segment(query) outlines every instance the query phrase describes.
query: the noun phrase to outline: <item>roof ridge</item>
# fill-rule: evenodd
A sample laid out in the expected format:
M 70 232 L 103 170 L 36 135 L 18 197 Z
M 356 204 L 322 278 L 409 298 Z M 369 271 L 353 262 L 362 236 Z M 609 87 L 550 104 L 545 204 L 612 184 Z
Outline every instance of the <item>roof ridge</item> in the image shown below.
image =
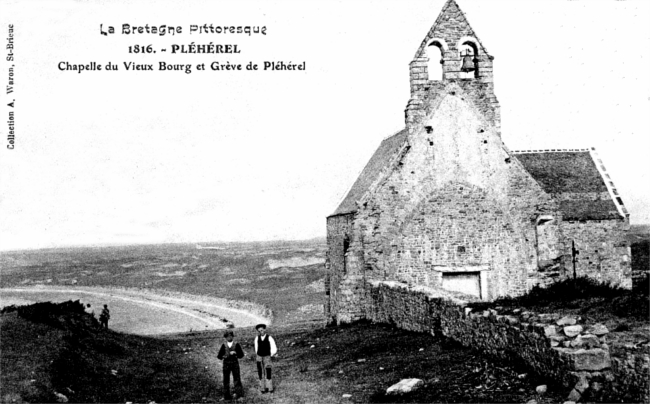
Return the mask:
M 586 152 L 595 151 L 594 146 L 589 148 L 578 148 L 546 149 L 530 149 L 516 150 L 512 150 L 511 153 L 515 154 L 538 153 L 551 153 L 574 152 Z

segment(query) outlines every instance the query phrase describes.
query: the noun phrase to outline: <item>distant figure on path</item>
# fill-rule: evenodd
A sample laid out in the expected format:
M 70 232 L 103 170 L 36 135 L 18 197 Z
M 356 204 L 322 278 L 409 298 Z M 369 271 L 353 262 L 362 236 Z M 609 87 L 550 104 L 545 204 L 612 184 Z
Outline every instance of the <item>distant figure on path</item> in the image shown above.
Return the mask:
M 234 396 L 243 396 L 243 388 L 241 382 L 239 360 L 244 357 L 244 353 L 239 343 L 233 341 L 234 337 L 233 331 L 229 330 L 224 333 L 224 338 L 227 340 L 221 346 L 217 358 L 223 361 L 223 377 L 224 399 L 230 400 L 232 397 L 230 393 L 230 374 L 232 373 L 233 377 L 234 391 Z
M 276 355 L 277 349 L 274 339 L 270 335 L 266 335 L 266 324 L 259 324 L 255 327 L 258 333 L 258 337 L 255 339 L 254 344 L 260 389 L 261 393 L 272 392 L 274 391 L 272 381 L 272 364 L 271 357 Z
M 104 304 L 104 308 L 103 308 L 99 318 L 100 322 L 103 327 L 103 328 L 108 329 L 108 322 L 110 318 L 110 312 L 107 306 L 107 304 Z

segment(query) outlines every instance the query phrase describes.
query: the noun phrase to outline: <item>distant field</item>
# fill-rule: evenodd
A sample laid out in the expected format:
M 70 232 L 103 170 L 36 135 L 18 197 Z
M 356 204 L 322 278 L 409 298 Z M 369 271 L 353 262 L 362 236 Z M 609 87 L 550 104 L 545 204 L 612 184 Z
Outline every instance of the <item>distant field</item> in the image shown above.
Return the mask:
M 643 225 L 630 225 L 630 231 L 628 235 L 628 240 L 633 244 L 642 241 L 650 241 L 650 225 L 645 224 Z
M 264 305 L 272 310 L 277 324 L 323 319 L 325 241 L 309 241 L 265 243 L 225 243 L 208 245 L 219 249 L 198 248 L 193 244 L 176 244 L 88 248 L 53 249 L 0 253 L 0 266 L 2 273 L 0 284 L 2 288 L 22 286 L 45 285 L 140 288 L 155 291 L 170 291 L 228 299 L 248 301 Z

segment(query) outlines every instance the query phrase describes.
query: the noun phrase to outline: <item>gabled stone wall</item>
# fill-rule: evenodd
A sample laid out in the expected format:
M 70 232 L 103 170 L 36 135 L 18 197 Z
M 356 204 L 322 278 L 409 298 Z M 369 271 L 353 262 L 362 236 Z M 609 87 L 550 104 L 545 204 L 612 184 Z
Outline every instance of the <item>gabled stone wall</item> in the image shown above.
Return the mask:
M 367 279 L 392 279 L 405 281 L 412 285 L 440 286 L 445 272 L 486 272 L 481 275 L 484 298 L 492 299 L 498 296 L 522 294 L 544 277 L 537 274 L 536 237 L 535 233 L 536 219 L 541 215 L 560 217 L 556 204 L 509 154 L 493 124 L 485 118 L 461 87 L 454 83 L 446 83 L 436 98 L 420 106 L 425 113 L 414 122 L 401 153 L 390 162 L 362 200 L 353 222 L 352 231 L 361 246 L 364 273 Z

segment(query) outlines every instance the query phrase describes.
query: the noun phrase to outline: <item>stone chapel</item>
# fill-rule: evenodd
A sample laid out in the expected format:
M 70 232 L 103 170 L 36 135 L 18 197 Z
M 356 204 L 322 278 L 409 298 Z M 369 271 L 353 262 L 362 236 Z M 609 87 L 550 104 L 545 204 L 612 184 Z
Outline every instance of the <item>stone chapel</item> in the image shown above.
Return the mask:
M 624 236 L 629 229 L 629 215 L 614 185 L 594 149 L 563 149 L 510 151 L 501 139 L 500 106 L 494 91 L 493 59 L 469 24 L 455 0 L 448 0 L 410 63 L 410 99 L 406 105 L 404 129 L 383 140 L 336 210 L 327 218 L 326 313 L 331 320 L 348 321 L 360 318 L 366 282 L 373 280 L 388 280 L 460 293 L 481 300 L 493 300 L 501 296 L 522 294 L 536 285 L 545 285 L 564 277 L 587 276 L 631 288 L 630 247 Z

